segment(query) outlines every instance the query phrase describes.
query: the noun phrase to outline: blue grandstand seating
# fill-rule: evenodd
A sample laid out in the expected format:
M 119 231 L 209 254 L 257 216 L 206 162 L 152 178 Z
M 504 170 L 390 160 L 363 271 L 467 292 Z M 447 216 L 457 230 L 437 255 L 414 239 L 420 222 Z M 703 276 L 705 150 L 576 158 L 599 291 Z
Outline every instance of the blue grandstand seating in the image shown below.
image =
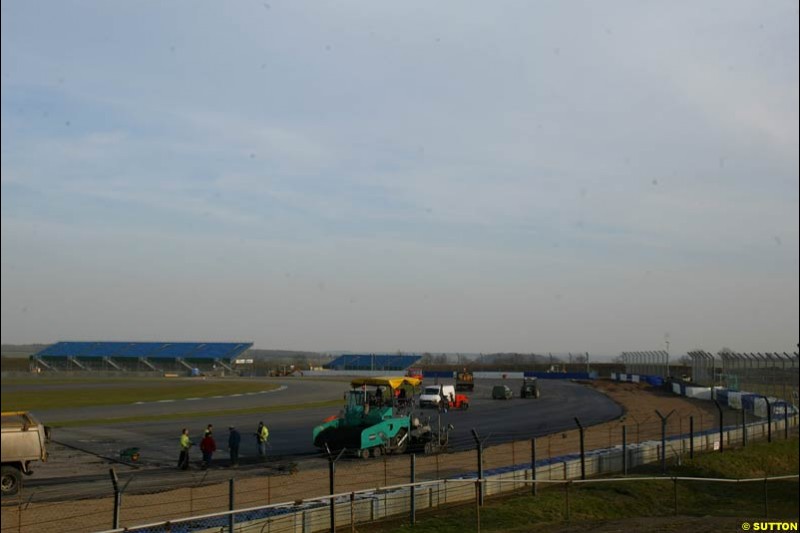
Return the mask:
M 124 358 L 137 358 L 142 357 L 155 356 L 162 345 L 160 344 L 154 349 L 153 343 L 122 343 L 126 345 L 118 351 L 117 357 Z
M 383 354 L 345 354 L 338 357 L 326 365 L 325 368 L 337 370 L 404 370 L 418 362 L 421 358 L 419 354 L 405 355 Z
M 74 370 L 79 366 L 91 370 L 112 370 L 122 368 L 133 370 L 150 370 L 139 362 L 140 358 L 145 358 L 153 363 L 157 368 L 165 370 L 182 369 L 177 359 L 184 359 L 193 366 L 209 369 L 214 368 L 214 361 L 230 361 L 251 347 L 253 343 L 195 343 L 181 342 L 177 343 L 131 342 L 59 342 L 40 351 L 34 357 L 43 361 L 55 369 Z M 115 362 L 112 365 L 107 359 Z M 72 362 L 76 360 L 79 365 Z

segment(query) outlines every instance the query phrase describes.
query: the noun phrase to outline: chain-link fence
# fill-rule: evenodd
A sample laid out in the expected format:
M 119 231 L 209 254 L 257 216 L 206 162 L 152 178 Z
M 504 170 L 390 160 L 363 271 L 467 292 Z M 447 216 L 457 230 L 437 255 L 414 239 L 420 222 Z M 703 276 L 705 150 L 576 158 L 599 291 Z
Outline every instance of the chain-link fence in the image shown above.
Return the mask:
M 797 391 L 800 384 L 800 373 L 798 353 L 747 353 L 728 351 L 720 351 L 716 356 L 708 352 L 697 350 L 688 353 L 692 363 L 693 380 L 697 383 L 709 386 L 718 385 L 734 391 L 745 391 L 756 394 L 770 396 L 797 403 Z
M 488 496 L 523 487 L 535 473 L 538 480 L 550 482 L 585 478 L 612 472 L 626 473 L 629 469 L 651 462 L 666 470 L 697 452 L 725 450 L 757 440 L 785 439 L 797 434 L 797 417 L 794 411 L 770 412 L 771 422 L 754 416 L 746 410 L 716 409 L 708 402 L 712 409 L 696 407 L 665 413 L 655 411 L 646 417 L 629 415 L 616 422 L 585 428 L 577 418 L 574 425 L 543 437 L 505 442 L 515 433 L 493 434 L 478 429 L 465 441 L 452 443 L 458 451 L 426 456 L 393 455 L 361 460 L 345 456 L 333 463 L 326 458 L 308 459 L 300 470 L 269 463 L 248 477 L 227 480 L 232 471 L 224 468 L 188 472 L 177 478 L 173 470 L 142 473 L 123 480 L 70 485 L 69 501 L 64 501 L 63 486 L 38 487 L 15 498 L 3 498 L 2 532 L 92 531 L 237 510 L 232 515 L 215 515 L 214 520 L 233 516 L 238 523 L 268 520 L 270 531 L 281 531 L 280 522 L 309 521 L 302 531 L 317 531 L 326 529 L 325 512 L 331 493 L 336 495 L 337 523 L 347 523 L 352 512 L 357 522 L 387 518 L 410 510 L 408 487 L 401 498 L 392 487 L 413 482 L 423 483 L 412 494 L 421 509 L 474 498 L 475 485 L 462 480 L 481 479 L 479 497 Z

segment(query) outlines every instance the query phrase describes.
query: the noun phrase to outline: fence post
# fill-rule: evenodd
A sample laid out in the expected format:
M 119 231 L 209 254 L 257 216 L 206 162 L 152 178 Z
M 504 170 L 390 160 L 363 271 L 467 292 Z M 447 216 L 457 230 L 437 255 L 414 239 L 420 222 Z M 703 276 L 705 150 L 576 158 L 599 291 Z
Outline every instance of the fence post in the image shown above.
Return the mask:
M 674 515 L 677 516 L 678 514 L 678 499 L 677 478 L 673 476 L 673 495 L 674 511 Z
M 690 415 L 689 420 L 689 440 L 690 438 L 689 455 L 690 459 L 694 459 L 694 419 L 692 415 Z
M 537 490 L 536 475 L 537 477 L 536 468 L 536 439 L 532 437 L 531 442 L 531 478 L 532 482 L 531 487 L 532 495 L 535 496 L 537 495 Z
M 747 438 L 746 415 L 746 411 L 743 406 L 741 418 L 742 436 L 742 446 L 746 448 L 747 442 Z
M 581 473 L 581 479 L 584 480 L 586 479 L 585 470 L 585 451 L 584 432 L 584 428 L 577 417 L 573 417 L 579 429 L 580 451 Z
M 335 462 L 332 456 L 329 456 L 329 486 L 330 494 L 333 495 L 335 487 Z M 332 496 L 330 499 L 330 532 L 335 533 L 335 500 Z
M 355 492 L 351 492 L 350 497 L 350 519 L 351 533 L 355 533 L 355 517 L 354 508 L 355 496 Z
M 229 511 L 233 511 L 235 507 L 235 481 L 232 477 L 229 481 Z M 228 525 L 229 533 L 234 533 L 235 521 L 235 516 L 233 512 L 229 513 Z
M 655 412 L 660 417 L 661 421 L 661 453 L 662 473 L 666 474 L 666 427 L 668 418 L 675 412 L 674 409 L 668 414 L 665 416 L 661 414 L 659 410 L 656 409 Z
M 412 484 L 410 488 L 410 521 L 413 527 L 416 521 L 415 488 L 415 462 L 416 458 L 415 454 L 411 454 L 410 461 L 410 481 Z
M 627 442 L 627 430 L 626 425 L 622 425 L 622 443 L 623 465 L 623 474 L 627 476 L 628 469 L 628 465 Z
M 118 529 L 120 526 L 121 494 L 119 487 L 118 478 L 114 468 L 110 468 L 109 471 L 113 487 L 114 495 L 114 503 L 112 523 L 112 529 Z
M 477 458 L 478 478 L 479 482 L 476 486 L 478 491 L 478 504 L 482 506 L 484 502 L 484 495 L 483 486 L 479 483 L 483 478 L 483 473 L 482 444 L 474 427 L 471 431 L 477 447 Z
M 345 451 L 344 447 L 335 458 L 326 443 L 326 450 L 329 462 L 329 487 L 331 496 L 330 501 L 330 532 L 335 533 L 335 499 L 333 496 L 335 493 L 335 464 Z
M 480 508 L 481 504 L 480 501 L 482 496 L 481 483 L 480 479 L 477 479 L 475 487 L 476 517 L 477 532 L 480 533 L 481 523 L 480 512 Z
M 772 433 L 771 429 L 772 423 L 772 408 L 771 404 L 766 396 L 763 396 L 767 407 L 767 420 L 768 424 L 767 427 L 767 431 L 768 443 L 772 443 Z
M 723 412 L 722 407 L 717 400 L 713 400 L 718 410 L 719 416 L 719 429 L 720 448 L 719 450 L 722 454 L 724 450 L 724 435 L 723 416 Z
M 787 441 L 789 437 L 788 433 L 789 433 L 788 429 L 789 427 L 788 406 L 788 401 L 784 400 L 784 436 Z

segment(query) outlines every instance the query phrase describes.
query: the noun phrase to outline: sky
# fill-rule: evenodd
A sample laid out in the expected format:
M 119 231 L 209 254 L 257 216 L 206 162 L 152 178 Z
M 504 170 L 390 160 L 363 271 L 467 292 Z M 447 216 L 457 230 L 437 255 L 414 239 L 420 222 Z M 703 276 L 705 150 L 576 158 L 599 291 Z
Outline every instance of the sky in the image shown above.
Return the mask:
M 604 354 L 669 347 L 675 355 L 691 349 L 796 352 L 798 340 L 798 5 L 795 1 L 587 2 L 150 1 L 132 2 L 2 1 L 2 343 L 22 343 L 66 340 L 249 341 L 264 349 L 436 352 L 585 352 Z

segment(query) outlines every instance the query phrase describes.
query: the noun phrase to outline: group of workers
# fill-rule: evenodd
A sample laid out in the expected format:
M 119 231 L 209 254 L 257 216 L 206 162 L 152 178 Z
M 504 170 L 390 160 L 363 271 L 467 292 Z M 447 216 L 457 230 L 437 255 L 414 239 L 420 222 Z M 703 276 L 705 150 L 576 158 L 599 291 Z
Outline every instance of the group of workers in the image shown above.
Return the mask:
M 213 432 L 213 425 L 208 423 L 199 446 L 202 454 L 201 468 L 205 469 L 209 467 L 217 447 Z M 230 456 L 230 467 L 236 467 L 239 463 L 239 452 L 241 441 L 241 433 L 233 426 L 229 426 L 228 441 L 228 448 Z M 189 452 L 194 443 L 189 436 L 188 428 L 183 428 L 180 438 L 180 453 L 178 463 L 178 468 L 186 471 L 189 467 Z M 259 458 L 262 460 L 266 459 L 269 434 L 268 429 L 262 420 L 258 425 L 255 434 Z

